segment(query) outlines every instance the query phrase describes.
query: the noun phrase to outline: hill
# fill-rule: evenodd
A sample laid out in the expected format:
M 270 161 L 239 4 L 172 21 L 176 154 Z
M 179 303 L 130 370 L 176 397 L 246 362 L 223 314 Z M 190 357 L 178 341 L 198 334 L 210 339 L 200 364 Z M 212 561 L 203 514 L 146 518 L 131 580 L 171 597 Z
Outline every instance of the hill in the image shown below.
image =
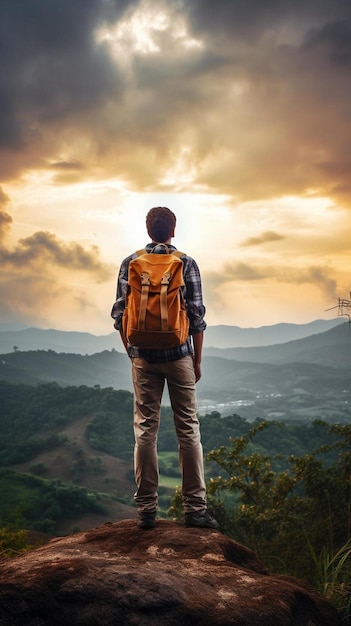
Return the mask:
M 214 356 L 241 361 L 245 361 L 257 363 L 270 363 L 274 364 L 293 363 L 306 363 L 330 366 L 343 368 L 351 365 L 351 324 L 344 322 L 327 331 L 285 343 L 266 346 L 261 346 L 242 348 L 206 348 L 204 353 L 208 356 Z
M 200 411 L 217 410 L 225 414 L 234 410 L 252 420 L 259 415 L 268 419 L 306 420 L 320 418 L 330 421 L 350 422 L 351 392 L 349 382 L 349 375 L 351 363 L 351 326 L 347 323 L 343 323 L 325 332 L 284 344 L 264 347 L 221 349 L 204 349 L 203 377 L 198 385 Z
M 132 496 L 135 487 L 132 471 L 133 447 L 133 396 L 127 391 L 118 391 L 108 388 L 73 386 L 62 387 L 54 383 L 34 386 L 0 382 L 0 482 L 1 522 L 54 534 L 70 532 L 75 528 L 87 528 L 101 523 L 135 515 Z M 330 432 L 301 420 L 299 424 L 274 424 L 256 436 L 260 451 L 270 455 L 276 452 L 301 455 L 330 441 Z M 160 469 L 159 502 L 164 515 L 170 505 L 170 499 L 176 486 L 180 484 L 177 444 L 171 408 L 163 407 L 158 442 Z M 201 417 L 202 440 L 205 453 L 220 446 L 229 444 L 230 437 L 240 437 L 251 429 L 251 423 L 235 413 L 224 417 L 212 412 Z M 206 476 L 211 468 L 206 464 Z
M 1 520 L 16 522 L 23 520 L 24 527 L 55 533 L 71 532 L 74 527 L 88 527 L 110 520 L 121 519 L 134 513 L 132 506 L 132 496 L 134 485 L 131 469 L 133 446 L 130 418 L 132 411 L 132 395 L 125 391 L 113 391 L 84 387 L 61 387 L 55 384 L 34 387 L 0 383 L 0 410 L 2 417 L 0 428 L 0 467 L 5 468 L 0 471 Z M 101 427 L 102 423 L 106 424 L 106 430 L 113 443 L 105 442 Z
M 36 350 L 53 350 L 59 353 L 63 352 L 83 354 L 91 354 L 114 349 L 123 351 L 123 346 L 118 332 L 114 331 L 108 335 L 98 336 L 88 333 L 68 332 L 51 329 L 46 330 L 37 328 L 30 328 L 15 330 L 3 330 L 0 324 L 0 354 L 11 352 L 15 347 L 21 351 Z M 279 324 L 257 328 L 240 328 L 236 326 L 208 326 L 204 338 L 204 346 L 222 348 L 237 347 L 264 346 L 283 343 L 326 331 L 341 323 L 340 318 L 330 320 L 318 320 L 305 324 Z
M 39 350 L 37 351 L 13 352 L 9 354 L 0 355 L 0 380 L 4 380 L 17 383 L 36 384 L 46 382 L 55 382 L 61 385 L 79 385 L 111 387 L 130 390 L 132 389 L 130 369 L 130 364 L 127 356 L 115 350 L 84 356 L 80 354 L 58 353 L 52 350 Z
M 349 408 L 351 404 L 349 377 L 351 361 L 351 326 L 344 322 L 325 332 L 284 344 L 264 347 L 228 349 L 204 349 L 203 376 L 197 387 L 200 414 L 216 410 L 225 415 L 236 412 L 250 420 L 259 416 L 267 418 L 292 419 L 311 419 L 319 417 L 333 421 L 350 421 Z M 58 353 L 50 351 L 11 352 L 0 357 L 0 379 L 18 383 L 35 384 L 54 381 L 62 385 L 82 385 L 108 387 L 132 391 L 130 364 L 126 355 L 115 350 L 89 355 Z M 164 403 L 168 404 L 168 398 L 165 394 Z
M 304 324 L 296 324 L 282 323 L 269 326 L 264 326 L 257 328 L 242 328 L 235 326 L 222 325 L 214 326 L 209 326 L 206 330 L 204 337 L 204 346 L 207 348 L 213 347 L 222 348 L 239 347 L 243 348 L 248 347 L 268 346 L 276 344 L 283 344 L 287 342 L 304 338 L 327 331 L 343 322 L 340 318 L 329 320 L 316 320 L 312 322 Z

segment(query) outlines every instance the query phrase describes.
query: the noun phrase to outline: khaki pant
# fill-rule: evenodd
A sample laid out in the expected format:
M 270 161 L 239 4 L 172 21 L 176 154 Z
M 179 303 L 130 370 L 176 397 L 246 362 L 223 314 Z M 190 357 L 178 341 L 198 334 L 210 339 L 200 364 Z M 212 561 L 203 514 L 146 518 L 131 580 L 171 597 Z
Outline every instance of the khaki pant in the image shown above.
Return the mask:
M 196 413 L 197 409 L 194 371 L 192 356 L 187 356 L 175 361 L 158 364 L 151 364 L 141 358 L 132 358 L 132 370 L 134 389 L 134 433 L 135 437 L 134 468 L 137 490 L 134 497 L 139 512 L 156 512 L 158 497 L 157 491 L 159 478 L 157 451 L 157 437 L 159 429 L 161 402 L 165 381 L 167 382 L 178 442 L 179 458 L 182 477 L 182 490 L 184 513 L 206 509 L 206 493 L 203 464 L 203 451 L 200 436 L 199 422 Z

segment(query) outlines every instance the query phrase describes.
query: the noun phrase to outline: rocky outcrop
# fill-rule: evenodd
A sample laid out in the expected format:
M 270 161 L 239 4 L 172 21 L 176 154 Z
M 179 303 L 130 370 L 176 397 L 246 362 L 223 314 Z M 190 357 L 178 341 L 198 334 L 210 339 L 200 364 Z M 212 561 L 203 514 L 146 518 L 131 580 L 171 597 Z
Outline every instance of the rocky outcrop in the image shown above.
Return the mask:
M 308 589 L 298 581 L 270 575 L 258 560 L 253 552 L 218 532 L 207 529 L 189 529 L 168 521 L 157 521 L 155 529 L 144 531 L 138 529 L 134 520 L 126 520 L 54 540 L 44 546 L 2 563 L 0 569 L 0 626 L 114 626 L 143 625 L 176 626 L 180 625 L 223 626 L 227 625 L 254 626 L 336 626 L 339 622 L 336 612 L 322 597 Z

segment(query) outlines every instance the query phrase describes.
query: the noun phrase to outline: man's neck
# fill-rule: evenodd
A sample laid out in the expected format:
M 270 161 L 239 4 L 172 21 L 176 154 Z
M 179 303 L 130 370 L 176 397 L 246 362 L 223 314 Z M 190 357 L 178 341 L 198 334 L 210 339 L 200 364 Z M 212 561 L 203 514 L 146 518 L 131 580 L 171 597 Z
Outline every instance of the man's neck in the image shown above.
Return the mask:
M 156 245 L 156 244 L 161 243 L 165 243 L 163 244 L 170 245 L 171 243 L 171 238 L 172 240 L 171 236 L 167 241 L 162 242 L 154 241 L 153 239 L 152 243 Z

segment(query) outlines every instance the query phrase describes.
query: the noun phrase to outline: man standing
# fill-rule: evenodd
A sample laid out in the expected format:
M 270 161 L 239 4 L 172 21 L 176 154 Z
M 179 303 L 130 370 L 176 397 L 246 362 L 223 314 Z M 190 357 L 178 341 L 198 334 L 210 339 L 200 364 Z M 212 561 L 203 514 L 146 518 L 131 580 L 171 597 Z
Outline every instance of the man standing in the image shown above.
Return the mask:
M 130 261 L 136 258 L 138 254 L 134 253 L 122 261 L 118 278 L 117 295 L 111 314 L 115 321 L 114 326 L 119 331 L 128 355 L 131 359 L 134 391 L 134 434 L 135 438 L 134 461 L 134 472 L 137 489 L 134 497 L 137 507 L 139 528 L 146 529 L 154 527 L 158 502 L 158 475 L 157 440 L 160 418 L 161 403 L 164 386 L 167 382 L 178 442 L 180 464 L 182 476 L 182 492 L 185 526 L 218 529 L 218 522 L 207 512 L 203 462 L 203 454 L 197 410 L 195 383 L 201 378 L 201 363 L 203 335 L 206 325 L 204 320 L 205 308 L 203 304 L 200 273 L 196 262 L 186 254 L 182 255 L 184 284 L 183 291 L 187 315 L 189 319 L 189 336 L 183 344 L 173 348 L 162 348 L 155 346 L 151 349 L 132 346 L 128 343 L 122 328 L 122 319 L 128 292 L 128 274 Z M 146 219 L 147 232 L 151 239 L 145 249 L 146 253 L 162 253 L 177 250 L 170 242 L 175 233 L 176 217 L 167 207 L 155 207 L 148 212 Z

